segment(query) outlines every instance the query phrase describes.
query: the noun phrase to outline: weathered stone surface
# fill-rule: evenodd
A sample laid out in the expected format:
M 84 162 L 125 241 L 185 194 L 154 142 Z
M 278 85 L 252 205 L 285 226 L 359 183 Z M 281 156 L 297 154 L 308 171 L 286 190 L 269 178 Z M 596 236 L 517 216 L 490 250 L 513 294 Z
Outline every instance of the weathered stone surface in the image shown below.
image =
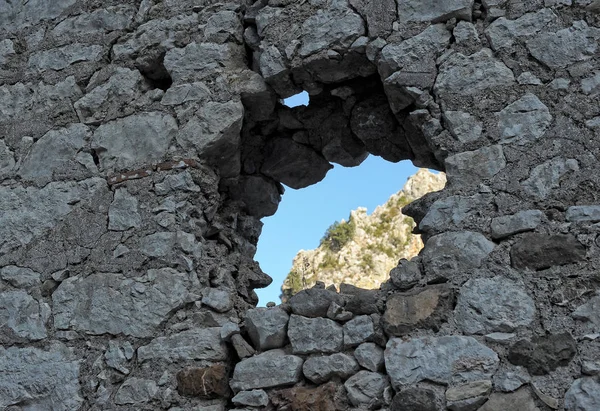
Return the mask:
M 566 214 L 566 220 L 573 222 L 587 222 L 594 223 L 600 221 L 600 205 L 589 205 L 587 206 L 572 206 L 567 209 Z
M 434 391 L 426 388 L 418 387 L 411 387 L 398 392 L 391 403 L 390 411 L 402 411 L 406 410 L 423 411 L 436 411 L 440 410 L 439 402 Z
M 177 129 L 177 124 L 174 118 L 169 115 L 157 112 L 138 114 L 106 123 L 97 128 L 93 135 L 92 146 L 97 150 L 101 166 L 105 169 L 111 169 L 122 170 L 143 165 L 160 160 L 166 152 Z
M 251 309 L 246 312 L 245 325 L 249 335 L 254 345 L 258 350 L 263 351 L 275 348 L 279 348 L 284 346 L 287 338 L 289 315 L 282 309 L 278 307 L 272 308 L 259 308 Z
M 600 39 L 600 29 L 594 27 L 590 27 L 582 20 L 574 22 L 572 26 L 558 31 L 554 33 L 545 33 L 538 35 L 527 41 L 527 47 L 532 56 L 552 69 L 564 68 L 578 62 L 588 60 L 596 53 L 598 46 L 598 39 Z
M 343 305 L 343 300 L 340 295 L 332 291 L 326 289 L 313 287 L 314 288 L 303 290 L 291 297 L 288 302 L 294 314 L 300 315 L 306 317 L 326 317 L 328 309 L 331 303 L 334 302 L 339 305 Z
M 360 407 L 358 406 L 369 407 L 366 409 L 375 409 L 382 404 L 384 390 L 390 385 L 387 377 L 381 374 L 363 370 L 351 377 L 344 383 L 350 403 L 355 406 Z
M 233 199 L 239 199 L 243 201 L 246 209 L 249 214 L 260 218 L 272 215 L 276 212 L 281 198 L 281 194 L 275 182 L 260 176 L 241 176 L 238 184 L 230 191 Z
M 138 277 L 128 278 L 121 274 L 95 273 L 84 278 L 79 276 L 67 278 L 52 295 L 53 303 L 54 324 L 59 329 L 72 329 L 93 334 L 122 334 L 140 337 L 148 337 L 154 335 L 157 326 L 163 322 L 174 309 L 194 300 L 194 296 L 189 293 L 193 284 L 188 275 L 169 268 L 147 270 L 147 274 Z
M 511 393 L 492 393 L 489 399 L 478 411 L 491 411 L 508 410 L 512 409 L 521 411 L 540 411 L 535 402 L 528 388 L 525 387 Z
M 66 37 L 92 35 L 98 34 L 100 32 L 108 32 L 125 29 L 130 23 L 133 17 L 135 10 L 130 5 L 119 5 L 117 6 L 111 6 L 96 10 L 90 13 L 83 13 L 74 17 L 66 18 L 53 28 L 51 32 L 54 37 Z
M 576 319 L 585 321 L 591 323 L 591 324 L 595 331 L 600 331 L 600 296 L 596 295 L 588 300 L 587 302 L 580 306 L 572 313 L 572 317 Z
M 113 202 L 112 202 L 108 212 L 109 220 L 108 226 L 109 230 L 122 231 L 128 230 L 130 228 L 135 228 L 141 226 L 141 217 L 139 213 L 137 198 L 128 193 L 126 187 L 115 190 Z
M 239 45 L 231 44 L 199 43 L 193 42 L 182 48 L 172 48 L 168 50 L 164 58 L 164 66 L 172 78 L 174 83 L 181 83 L 198 81 L 218 72 L 222 66 L 243 68 L 244 63 L 242 57 L 245 54 Z
M 317 153 L 308 147 L 298 143 L 290 139 L 275 138 L 268 144 L 266 157 L 260 172 L 294 189 L 303 188 L 322 180 L 326 174 L 333 166 Z
M 115 404 L 119 405 L 134 404 L 143 404 L 153 399 L 158 394 L 158 387 L 155 382 L 151 380 L 133 377 L 125 381 L 118 390 L 115 396 Z
M 486 400 L 491 391 L 492 383 L 490 380 L 482 380 L 451 387 L 446 392 L 447 408 L 454 411 L 476 411 Z
M 539 270 L 558 265 L 565 265 L 584 261 L 586 256 L 586 248 L 573 235 L 567 234 L 559 234 L 551 235 L 532 233 L 527 233 L 513 245 L 510 252 L 511 260 L 511 264 L 517 268 L 528 268 L 534 270 Z
M 356 39 L 364 34 L 365 30 L 364 23 L 360 16 L 348 9 L 343 12 L 326 11 L 314 15 L 305 20 L 302 26 L 302 45 L 298 51 L 299 55 L 304 58 L 319 51 L 335 47 L 339 47 L 348 48 Z
M 557 17 L 549 8 L 545 8 L 534 13 L 528 13 L 515 20 L 511 20 L 501 17 L 491 23 L 485 31 L 485 33 L 488 38 L 493 49 L 498 50 L 513 46 L 516 40 L 524 37 L 531 36 L 539 32 L 549 23 L 557 19 Z
M 182 332 L 165 337 L 160 337 L 156 338 L 146 345 L 137 349 L 138 361 L 143 362 L 151 360 L 160 359 L 171 362 L 175 362 L 179 360 L 199 360 L 222 361 L 227 359 L 227 348 L 220 338 L 220 327 L 210 327 L 208 328 L 187 330 Z
M 542 221 L 543 212 L 539 210 L 527 210 L 525 211 L 521 211 L 515 214 L 493 218 L 491 224 L 491 234 L 493 239 L 502 239 L 518 233 L 534 230 Z
M 390 278 L 393 284 L 397 287 L 402 290 L 406 290 L 411 288 L 417 284 L 421 280 L 422 276 L 421 271 L 417 263 L 405 259 L 401 259 L 398 264 L 390 273 Z
M 494 377 L 494 385 L 495 389 L 505 392 L 511 392 L 515 391 L 522 386 L 530 382 L 531 378 L 527 370 L 522 367 L 515 367 L 514 371 L 507 371 L 505 370 L 497 372 Z
M 454 18 L 471 21 L 471 12 L 473 4 L 473 0 L 453 0 L 442 2 L 412 0 L 408 0 L 398 2 L 398 15 L 401 22 L 422 22 L 426 21 L 437 22 L 449 20 Z
M 581 80 L 581 89 L 584 94 L 593 96 L 597 95 L 600 91 L 600 72 L 596 72 L 595 75 Z
M 494 87 L 509 87 L 515 83 L 514 75 L 508 67 L 498 60 L 494 58 L 490 49 L 484 49 L 467 57 L 460 53 L 455 53 L 449 57 L 441 64 L 439 74 L 436 80 L 434 91 L 443 96 L 450 94 L 473 95 Z
M 253 407 L 265 407 L 269 404 L 269 399 L 268 394 L 262 389 L 260 390 L 242 391 L 240 392 L 232 398 L 232 402 L 236 405 L 245 405 Z
M 11 339 L 11 333 L 15 337 L 34 341 L 46 338 L 47 334 L 45 324 L 49 317 L 50 313 L 50 309 L 46 303 L 37 301 L 24 291 L 7 291 L 0 294 L 0 335 L 0 342 L 5 343 L 9 343 Z
M 448 157 L 445 162 L 447 175 L 450 180 L 466 184 L 475 184 L 494 176 L 506 166 L 506 160 L 501 145 L 496 145 L 481 148 L 477 150 L 464 152 Z
M 398 338 L 393 338 L 388 341 L 385 352 L 385 359 L 386 369 L 394 387 L 397 391 L 403 387 L 424 380 L 428 380 L 447 385 L 457 380 L 466 381 L 473 381 L 490 378 L 497 368 L 499 361 L 497 354 L 487 347 L 471 337 L 455 336 L 446 336 L 442 337 L 435 337 L 415 338 L 406 342 Z
M 592 411 L 600 408 L 600 384 L 595 378 L 581 378 L 576 380 L 575 380 L 565 395 L 565 410 L 570 411 Z
M 67 9 L 74 4 L 77 0 L 58 0 L 51 3 L 47 3 L 43 1 L 37 1 L 22 3 L 4 2 L 0 14 L 0 26 L 9 32 L 12 32 L 21 26 L 28 27 L 36 24 L 42 21 L 54 19 L 59 16 Z
M 182 370 L 177 373 L 177 389 L 180 395 L 199 397 L 204 399 L 221 398 L 227 398 L 229 394 L 228 374 L 226 366 L 218 363 L 209 367 L 201 368 L 190 367 Z
M 254 349 L 240 334 L 235 334 L 231 336 L 231 342 L 239 358 L 242 359 L 247 358 L 255 354 L 256 351 Z
M 47 230 L 52 228 L 73 210 L 73 204 L 88 198 L 102 190 L 106 190 L 106 181 L 97 177 L 77 183 L 73 182 L 52 182 L 40 189 L 29 187 L 18 186 L 11 188 L 4 186 L 0 187 L 0 212 L 0 253 L 5 253 L 12 249 L 29 243 L 36 237 L 41 235 Z
M 391 0 L 386 0 L 378 2 L 374 2 L 367 0 L 351 0 L 350 3 L 354 9 L 358 11 L 366 22 L 369 35 L 373 37 L 386 37 L 391 31 L 394 20 L 394 16 L 396 16 L 396 2 Z
M 419 230 L 428 233 L 436 233 L 442 231 L 448 227 L 458 226 L 469 217 L 473 215 L 479 209 L 486 206 L 490 201 L 490 196 L 483 194 L 477 194 L 468 197 L 464 196 L 451 196 L 437 200 L 429 208 L 426 214 L 419 223 Z
M 270 396 L 271 401 L 277 409 L 305 410 L 336 411 L 340 410 L 339 398 L 345 395 L 344 387 L 331 381 L 329 383 L 315 387 L 309 387 L 297 386 L 287 389 L 271 391 Z
M 13 286 L 19 288 L 23 288 L 32 287 L 40 284 L 40 274 L 32 270 L 27 268 L 23 268 L 15 266 L 6 266 L 0 269 L 0 279 L 4 280 Z
M 466 270 L 480 267 L 483 261 L 494 248 L 494 244 L 479 233 L 469 232 L 449 232 L 434 236 L 429 239 L 422 254 L 424 267 L 427 274 L 436 277 L 447 277 L 451 276 L 455 273 L 460 273 Z
M 538 97 L 531 93 L 527 93 L 518 100 L 507 106 L 497 114 L 498 118 L 498 128 L 500 132 L 500 136 L 503 142 L 515 142 L 521 145 L 534 141 L 542 137 L 550 125 L 553 118 L 549 111 L 548 107 L 541 102 Z
M 303 359 L 297 356 L 285 354 L 283 350 L 276 349 L 268 351 L 262 354 L 243 360 L 235 366 L 233 377 L 230 383 L 231 388 L 236 392 L 260 388 L 267 388 L 293 384 L 297 383 L 302 378 L 302 371 Z
M 0 408 L 7 408 L 12 405 L 18 407 L 25 404 L 33 409 L 51 409 L 59 411 L 67 411 L 78 409 L 84 403 L 80 393 L 79 377 L 80 369 L 79 361 L 75 360 L 67 347 L 59 343 L 53 343 L 45 351 L 35 348 L 28 347 L 24 348 L 11 347 L 6 349 L 0 345 L 0 374 L 10 378 L 0 378 Z
M 533 168 L 528 179 L 524 180 L 521 184 L 526 193 L 538 199 L 545 199 L 558 187 L 562 178 L 568 173 L 579 170 L 579 165 L 576 159 L 565 159 L 556 157 L 541 164 Z
M 416 328 L 430 328 L 437 331 L 442 323 L 453 306 L 453 292 L 449 287 L 443 286 L 429 286 L 429 287 L 410 293 L 404 294 L 395 294 L 387 298 L 386 310 L 382 318 L 382 326 L 386 333 L 391 336 L 398 336 L 406 334 Z
M 217 312 L 222 313 L 229 311 L 233 306 L 230 294 L 227 290 L 223 290 L 215 288 L 210 288 L 203 291 L 202 303 Z
M 383 349 L 375 344 L 376 343 L 368 342 L 360 345 L 354 350 L 354 355 L 359 365 L 365 368 L 370 371 L 375 372 L 380 371 L 384 364 L 384 358 Z
M 29 59 L 28 65 L 30 69 L 34 69 L 40 72 L 48 70 L 61 70 L 75 63 L 90 61 L 91 62 L 98 62 L 102 57 L 103 48 L 99 45 L 86 45 L 78 43 L 74 43 L 62 47 L 38 52 L 31 55 Z
M 304 362 L 303 369 L 304 376 L 314 383 L 319 384 L 325 383 L 334 377 L 345 379 L 357 372 L 360 368 L 354 358 L 342 353 L 337 353 L 327 356 L 316 356 L 310 357 Z
M 535 302 L 527 293 L 523 287 L 506 278 L 498 276 L 491 278 L 470 279 L 461 287 L 455 312 L 455 319 L 460 329 L 466 334 L 483 334 L 493 332 L 510 332 L 519 327 L 526 327 L 533 321 L 535 314 Z
M 69 176 L 76 177 L 81 176 L 82 165 L 76 160 L 76 156 L 81 149 L 85 146 L 91 135 L 90 129 L 82 124 L 74 124 L 69 127 L 57 130 L 52 130 L 47 133 L 34 144 L 31 150 L 24 160 L 18 172 L 22 179 L 36 183 L 36 185 L 43 186 L 54 180 L 62 179 Z
M 349 347 L 356 346 L 366 341 L 370 341 L 375 335 L 375 327 L 370 316 L 366 315 L 361 315 L 354 318 L 347 322 L 343 326 L 343 336 L 344 346 Z
M 482 132 L 482 122 L 480 121 L 474 116 L 466 112 L 458 111 L 445 111 L 443 114 L 446 126 L 453 136 L 461 142 L 465 143 L 478 140 L 481 136 Z
M 328 353 L 337 352 L 341 350 L 343 342 L 343 331 L 341 326 L 332 320 L 324 318 L 316 318 L 312 319 L 296 315 L 291 315 L 288 325 L 288 335 L 292 348 L 293 354 Z
M 571 335 L 567 333 L 561 334 L 553 334 L 545 336 L 533 338 L 531 341 L 523 339 L 518 341 L 509 348 L 508 359 L 512 364 L 525 366 L 532 375 L 543 375 L 553 371 L 560 366 L 566 366 L 575 355 L 577 348 L 576 342 Z
M 346 300 L 346 304 L 344 308 L 356 315 L 365 315 L 379 313 L 379 307 L 378 307 L 380 295 L 379 290 L 369 290 L 343 283 L 340 286 L 340 294 L 342 294 Z

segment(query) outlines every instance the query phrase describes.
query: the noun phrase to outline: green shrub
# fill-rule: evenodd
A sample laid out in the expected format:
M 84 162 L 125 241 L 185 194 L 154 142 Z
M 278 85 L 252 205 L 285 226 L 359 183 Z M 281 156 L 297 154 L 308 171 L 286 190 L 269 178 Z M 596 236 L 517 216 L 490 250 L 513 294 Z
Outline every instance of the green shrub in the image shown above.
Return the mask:
M 320 241 L 320 245 L 331 251 L 336 252 L 340 251 L 342 247 L 348 243 L 354 237 L 355 229 L 355 225 L 351 219 L 349 221 L 335 222 L 326 230 L 325 234 Z

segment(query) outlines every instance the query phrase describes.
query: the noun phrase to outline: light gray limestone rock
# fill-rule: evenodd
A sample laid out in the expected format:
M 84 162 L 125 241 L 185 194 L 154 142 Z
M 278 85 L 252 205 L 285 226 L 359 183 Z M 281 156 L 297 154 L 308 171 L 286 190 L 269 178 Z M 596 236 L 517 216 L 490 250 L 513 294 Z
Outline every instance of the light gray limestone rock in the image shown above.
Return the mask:
M 549 67 L 553 69 L 565 68 L 575 63 L 591 59 L 597 51 L 600 37 L 600 29 L 594 27 L 590 27 L 582 20 L 575 21 L 571 27 L 560 30 L 554 33 L 543 33 L 538 35 L 527 41 L 527 47 L 532 56 Z
M 238 334 L 241 332 L 240 328 L 238 324 L 230 321 L 229 321 L 222 325 L 220 333 L 221 339 L 224 341 L 229 341 L 233 335 Z
M 473 95 L 494 87 L 511 87 L 515 82 L 514 75 L 510 69 L 500 61 L 495 59 L 491 50 L 487 49 L 482 50 L 469 56 L 458 53 L 453 54 L 441 63 L 435 85 L 434 92 L 442 96 L 446 96 L 452 94 L 469 95 Z
M 334 377 L 338 377 L 342 379 L 346 379 L 358 371 L 360 367 L 354 358 L 342 353 L 336 353 L 328 356 L 313 356 L 305 360 L 303 367 L 304 376 L 314 383 L 317 384 L 322 384 L 328 381 Z
M 565 159 L 560 157 L 556 157 L 533 168 L 528 179 L 524 180 L 521 184 L 526 193 L 538 199 L 544 199 L 548 197 L 554 189 L 558 188 L 561 179 L 570 172 L 579 171 L 579 164 L 577 160 L 573 159 Z
M 479 35 L 476 28 L 474 24 L 466 21 L 459 21 L 453 30 L 453 35 L 455 39 L 457 44 L 479 44 Z
M 462 273 L 466 270 L 480 267 L 483 261 L 494 248 L 494 243 L 486 239 L 482 234 L 478 233 L 465 231 L 466 232 L 450 232 L 441 234 L 430 238 L 427 242 L 422 254 L 424 267 L 427 274 L 436 277 L 440 276 L 446 278 L 450 277 L 454 274 Z
M 223 361 L 228 358 L 228 353 L 226 345 L 221 341 L 220 334 L 220 327 L 191 329 L 164 337 L 158 337 L 153 340 L 147 345 L 139 347 L 137 351 L 139 362 L 145 362 L 151 360 L 165 360 L 169 362 L 175 362 L 185 360 L 196 360 Z
M 595 75 L 581 80 L 581 89 L 586 95 L 590 95 L 594 96 L 600 93 L 600 72 L 596 72 Z
M 408 341 L 397 338 L 393 338 L 388 341 L 385 352 L 385 359 L 386 369 L 394 387 L 398 391 L 401 387 L 425 380 L 447 385 L 460 381 L 469 382 L 491 378 L 499 363 L 498 355 L 492 350 L 471 337 L 457 336 L 444 336 L 442 337 L 434 337 L 414 338 Z
M 104 358 L 107 366 L 117 370 L 124 374 L 129 374 L 130 370 L 126 366 L 127 361 L 132 358 L 133 350 L 130 343 L 126 342 L 122 347 L 118 340 L 111 340 L 108 345 L 108 349 L 104 352 Z M 126 351 L 129 355 L 126 355 Z
M 8 57 L 10 57 L 16 54 L 14 48 L 14 43 L 12 40 L 8 39 L 3 39 L 5 40 L 0 41 L 0 66 L 4 64 L 5 64 L 8 59 Z
M 49 319 L 50 309 L 46 303 L 35 301 L 26 291 L 18 291 L 7 291 L 0 294 L 0 329 L 5 329 L 0 337 L 1 343 L 8 343 L 11 339 L 11 332 L 14 336 L 34 341 L 43 339 L 47 337 L 45 322 Z
M 230 293 L 228 291 L 215 288 L 211 288 L 203 290 L 202 304 L 206 305 L 212 309 L 217 312 L 222 313 L 229 311 L 233 306 Z
M 144 165 L 162 159 L 168 148 L 177 130 L 177 122 L 172 116 L 158 112 L 150 112 L 135 115 L 105 123 L 98 127 L 94 133 L 92 141 L 92 147 L 98 150 L 98 154 L 101 166 L 105 169 L 112 169 L 121 170 Z
M 447 177 L 463 184 L 477 184 L 494 176 L 506 166 L 506 161 L 501 144 L 481 148 L 477 150 L 459 153 L 445 159 Z
M 442 114 L 448 129 L 455 138 L 464 143 L 478 140 L 481 136 L 482 130 L 482 122 L 480 121 L 474 116 L 466 112 L 458 111 L 447 111 Z
M 419 222 L 419 229 L 422 231 L 438 232 L 452 226 L 457 226 L 463 221 L 483 207 L 490 201 L 490 197 L 485 195 L 478 194 L 469 197 L 461 196 L 450 196 L 436 201 L 432 204 L 424 218 Z
M 587 222 L 594 223 L 600 221 L 600 205 L 587 205 L 585 206 L 572 206 L 567 209 L 566 213 L 566 217 L 567 221 L 576 222 Z
M 543 135 L 550 125 L 553 118 L 549 111 L 548 107 L 541 102 L 538 97 L 531 93 L 527 93 L 518 100 L 506 107 L 497 114 L 498 118 L 498 128 L 500 132 L 500 136 L 503 142 L 511 142 L 515 141 L 521 145 L 537 140 Z
M 412 0 L 404 0 L 398 2 L 398 13 L 399 21 L 404 23 L 411 22 L 424 22 L 429 21 L 434 22 L 439 22 L 449 20 L 453 18 L 470 21 L 473 4 L 473 0 L 451 0 L 440 2 L 430 0 L 426 1 Z
M 448 409 L 455 411 L 475 411 L 486 401 L 491 391 L 492 383 L 490 380 L 481 380 L 451 387 L 446 390 L 446 401 Z
M 12 249 L 29 243 L 35 238 L 53 227 L 65 218 L 73 209 L 74 204 L 98 193 L 102 190 L 107 190 L 105 180 L 100 178 L 93 178 L 79 182 L 52 182 L 42 188 L 26 187 L 18 186 L 11 188 L 4 186 L 0 187 L 0 235 L 0 254 L 7 252 Z
M 585 378 L 582 378 L 575 380 L 565 395 L 565 410 L 570 411 L 591 411 L 600 409 L 600 383 L 594 378 L 589 377 Z
M 462 286 L 455 311 L 455 319 L 459 328 L 466 334 L 483 334 L 493 332 L 511 332 L 520 327 L 525 327 L 531 324 L 535 315 L 535 304 L 533 300 L 521 286 L 506 278 L 498 276 L 491 278 L 481 278 L 471 279 Z
M 288 335 L 292 348 L 293 354 L 328 353 L 333 353 L 341 350 L 343 342 L 343 330 L 341 326 L 332 320 L 324 318 L 308 318 L 296 315 L 291 315 L 288 325 Z
M 590 376 L 597 375 L 600 373 L 600 363 L 596 361 L 583 360 L 582 363 L 581 370 L 582 374 Z
M 255 407 L 265 407 L 269 404 L 269 399 L 268 395 L 264 390 L 260 389 L 261 390 L 242 391 L 237 394 L 232 398 L 232 402 L 236 405 L 248 406 Z
M 0 180 L 1 180 L 12 172 L 16 164 L 14 154 L 2 139 L 0 139 Z
M 344 340 L 344 346 L 349 347 L 356 346 L 373 338 L 375 334 L 375 328 L 373 321 L 369 315 L 362 315 L 355 317 L 343 325 Z
M 596 295 L 588 300 L 587 302 L 577 308 L 572 314 L 573 318 L 589 322 L 591 324 L 595 331 L 600 331 L 600 296 Z
M 522 85 L 541 85 L 543 84 L 541 80 L 533 74 L 530 72 L 522 72 L 517 78 L 517 82 Z
M 33 0 L 35 1 L 20 2 L 3 1 L 0 8 L 0 27 L 9 32 L 13 32 L 25 27 L 33 26 L 42 21 L 51 20 L 61 15 L 66 10 L 76 2 L 76 0 L 60 0 L 49 2 L 42 0 Z
M 510 215 L 493 218 L 491 224 L 491 235 L 493 239 L 502 239 L 518 233 L 534 230 L 542 221 L 543 212 L 539 210 L 525 210 L 512 215 Z
M 367 407 L 368 410 L 375 409 L 383 403 L 384 390 L 390 385 L 387 377 L 381 374 L 362 370 L 347 380 L 344 384 L 346 390 L 351 404 L 357 407 Z
M 123 334 L 138 337 L 149 337 L 154 335 L 157 326 L 164 322 L 173 310 L 198 298 L 192 294 L 194 283 L 188 274 L 178 272 L 170 268 L 152 269 L 142 276 L 129 278 L 122 274 L 94 273 L 84 278 L 79 276 L 67 278 L 53 294 L 53 305 L 54 323 L 57 328 L 62 330 L 71 329 L 92 334 Z
M 241 46 L 230 43 L 226 44 L 204 43 L 191 42 L 182 48 L 172 48 L 168 50 L 164 58 L 164 66 L 172 78 L 173 82 L 181 84 L 187 82 L 201 81 L 211 75 L 217 74 L 222 67 L 246 69 L 243 58 L 246 54 Z
M 233 199 L 243 201 L 246 209 L 249 214 L 260 218 L 272 215 L 276 212 L 281 199 L 281 195 L 277 186 L 273 181 L 260 176 L 241 176 L 238 185 L 232 189 L 230 193 Z
M 29 57 L 28 68 L 43 72 L 50 69 L 56 71 L 61 70 L 75 63 L 84 62 L 98 62 L 102 57 L 103 47 L 99 45 L 86 45 L 78 43 L 70 44 L 54 49 L 46 50 L 34 53 Z
M 177 235 L 172 232 L 159 232 L 140 238 L 140 252 L 146 256 L 151 257 L 167 257 L 174 248 Z
M 114 401 L 116 405 L 139 404 L 145 403 L 156 397 L 158 393 L 158 387 L 155 382 L 151 380 L 133 377 L 128 379 L 121 385 L 116 393 Z
M 492 22 L 484 32 L 488 38 L 493 49 L 498 50 L 510 47 L 520 38 L 533 36 L 540 31 L 551 22 L 556 20 L 557 16 L 548 8 L 544 8 L 534 13 L 527 13 L 515 20 L 511 20 L 501 17 Z
M 365 33 L 364 23 L 361 17 L 349 9 L 342 11 L 328 10 L 314 15 L 305 20 L 302 26 L 302 45 L 298 51 L 299 56 L 304 58 L 319 51 L 335 48 L 347 48 L 359 37 Z
M 143 92 L 147 90 L 143 77 L 139 71 L 118 67 L 106 82 L 90 89 L 82 98 L 75 102 L 74 106 L 80 121 L 86 124 L 94 124 L 94 125 L 128 115 L 134 112 L 133 102 L 141 97 Z M 94 77 L 90 82 L 93 84 Z
M 131 228 L 135 228 L 141 226 L 141 217 L 139 213 L 137 198 L 128 193 L 127 188 L 122 188 L 115 190 L 114 198 L 109 208 L 108 213 L 109 220 L 108 227 L 109 230 L 120 231 L 125 231 Z
M 43 186 L 54 180 L 65 178 L 77 179 L 81 177 L 83 168 L 76 159 L 77 154 L 85 147 L 91 136 L 91 132 L 89 128 L 82 124 L 73 124 L 68 127 L 50 131 L 38 140 L 32 147 L 30 151 L 23 161 L 18 172 L 22 179 L 33 182 L 39 186 Z
M 284 310 L 278 307 L 271 308 L 259 308 L 251 309 L 246 312 L 245 325 L 252 342 L 256 348 L 261 351 L 265 351 L 270 349 L 284 347 L 287 337 L 289 316 Z
M 294 355 L 288 355 L 283 350 L 278 349 L 268 351 L 264 353 L 244 360 L 236 364 L 230 386 L 235 392 L 260 388 L 267 388 L 294 384 L 300 381 L 302 377 L 302 371 L 303 359 Z
M 523 387 L 517 391 L 509 393 L 491 393 L 489 400 L 477 411 L 492 411 L 512 409 L 522 411 L 540 411 L 535 402 L 529 388 Z
M 525 384 L 529 383 L 532 380 L 526 368 L 522 367 L 515 367 L 513 371 L 504 370 L 497 372 L 494 376 L 494 387 L 498 390 L 505 392 L 511 392 L 515 391 Z
M 368 342 L 360 345 L 354 350 L 354 355 L 359 365 L 365 368 L 370 371 L 375 372 L 380 371 L 384 364 L 384 353 L 383 349 L 374 343 Z
M 4 280 L 13 286 L 19 288 L 27 288 L 42 284 L 40 283 L 40 274 L 28 268 L 24 268 L 16 266 L 6 266 L 0 269 L 0 279 Z
M 128 5 L 117 5 L 95 10 L 92 12 L 80 14 L 74 17 L 70 17 L 63 20 L 51 30 L 51 34 L 56 38 L 65 38 L 65 41 L 76 36 L 80 37 L 119 30 L 123 30 L 127 28 L 131 22 L 135 12 L 134 8 Z
M 0 374 L 11 378 L 0 378 L 0 408 L 4 409 L 13 406 L 19 407 L 26 403 L 29 409 L 68 411 L 79 409 L 83 402 L 80 392 L 79 376 L 80 370 L 79 361 L 75 359 L 67 347 L 60 343 L 55 342 L 48 346 L 46 351 L 30 347 L 21 348 L 15 347 L 5 348 L 0 345 Z

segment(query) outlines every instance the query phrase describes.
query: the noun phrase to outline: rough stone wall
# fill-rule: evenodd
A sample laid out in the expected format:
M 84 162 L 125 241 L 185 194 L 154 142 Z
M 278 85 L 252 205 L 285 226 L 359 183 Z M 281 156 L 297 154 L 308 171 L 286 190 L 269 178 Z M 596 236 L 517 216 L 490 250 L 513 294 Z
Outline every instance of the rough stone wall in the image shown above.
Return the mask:
M 262 1 L 252 4 L 173 0 L 91 1 L 0 1 L 0 368 L 0 408 L 10 410 L 220 410 L 251 406 L 293 410 L 362 409 L 600 410 L 598 265 L 600 85 L 598 1 L 583 0 L 451 0 L 440 2 L 421 0 L 356 0 Z M 340 295 L 321 289 L 308 290 L 284 307 L 247 311 L 257 302 L 253 289 L 271 282 L 252 259 L 261 227 L 260 218 L 275 213 L 284 184 L 298 189 L 323 179 L 332 162 L 355 167 L 370 153 L 447 172 L 448 187 L 407 207 L 427 243 L 420 256 L 393 269 L 390 282 L 374 293 L 345 288 Z M 304 89 L 312 95 L 308 108 L 287 109 L 277 101 Z

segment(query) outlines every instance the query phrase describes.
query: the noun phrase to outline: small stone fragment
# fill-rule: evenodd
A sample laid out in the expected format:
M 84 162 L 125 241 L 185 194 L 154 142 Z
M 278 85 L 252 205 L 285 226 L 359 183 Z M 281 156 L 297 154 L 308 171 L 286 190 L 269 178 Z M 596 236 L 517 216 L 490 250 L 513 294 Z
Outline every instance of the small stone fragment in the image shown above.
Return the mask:
M 312 289 L 303 290 L 291 297 L 288 302 L 289 303 L 294 314 L 312 318 L 319 317 L 326 317 L 331 301 L 343 307 L 343 300 L 340 295 L 330 290 L 318 288 L 310 288 Z
M 375 328 L 371 317 L 367 315 L 361 315 L 354 318 L 344 324 L 343 329 L 344 336 L 343 339 L 345 347 L 350 347 L 358 345 L 371 339 L 375 333 Z
M 461 142 L 465 143 L 478 140 L 481 136 L 483 128 L 482 127 L 482 122 L 480 121 L 474 116 L 466 112 L 458 111 L 445 111 L 443 114 L 446 125 L 452 135 Z
M 479 184 L 482 180 L 486 180 L 491 178 L 506 167 L 506 161 L 501 144 L 492 146 L 487 146 L 477 150 L 464 152 L 446 158 L 446 172 L 450 181 L 460 182 L 464 184 Z
M 407 388 L 399 392 L 393 399 L 390 409 L 393 411 L 402 411 L 406 410 L 417 411 L 436 411 L 440 410 L 440 402 L 434 391 L 426 388 L 418 387 L 410 387 L 412 388 Z
M 422 277 L 421 271 L 418 264 L 416 262 L 407 260 L 405 259 L 401 259 L 396 267 L 392 269 L 390 273 L 390 277 L 393 284 L 401 290 L 407 290 L 418 284 Z
M 288 335 L 292 348 L 293 354 L 328 353 L 333 353 L 341 350 L 343 342 L 343 331 L 341 326 L 332 320 L 323 318 L 316 318 L 312 319 L 296 315 L 291 315 L 288 326 Z
M 240 392 L 232 398 L 232 402 L 236 405 L 244 405 L 254 407 L 265 407 L 269 404 L 269 399 L 268 394 L 262 389 L 260 390 L 242 391 Z
M 202 304 L 206 305 L 212 309 L 217 312 L 222 313 L 229 311 L 233 306 L 230 295 L 229 291 L 214 288 L 210 288 L 203 291 Z
M 354 350 L 354 355 L 359 365 L 368 370 L 373 372 L 377 372 L 381 370 L 384 364 L 384 353 L 383 349 L 374 343 L 368 342 L 360 345 Z
M 239 358 L 241 359 L 250 357 L 256 353 L 253 347 L 239 334 L 235 334 L 231 336 L 231 342 Z
M 517 391 L 510 393 L 492 393 L 487 402 L 477 411 L 496 411 L 503 410 L 536 411 L 540 411 L 536 405 L 530 391 L 526 386 Z
M 500 132 L 500 136 L 503 142 L 515 142 L 520 145 L 526 144 L 536 140 L 543 136 L 546 131 L 549 127 L 553 118 L 547 106 L 542 103 L 536 95 L 528 93 L 519 99 L 506 107 L 497 114 L 498 118 L 498 128 Z
M 586 222 L 593 223 L 600 222 L 600 205 L 589 205 L 587 206 L 572 206 L 567 209 L 566 213 L 566 217 L 567 221 L 576 222 Z
M 553 334 L 546 336 L 538 337 L 534 337 L 531 341 L 523 339 L 518 341 L 509 348 L 508 359 L 512 364 L 525 366 L 532 375 L 544 375 L 554 370 L 560 366 L 567 366 L 576 353 L 577 349 L 577 344 L 573 337 L 567 332 L 562 334 Z

